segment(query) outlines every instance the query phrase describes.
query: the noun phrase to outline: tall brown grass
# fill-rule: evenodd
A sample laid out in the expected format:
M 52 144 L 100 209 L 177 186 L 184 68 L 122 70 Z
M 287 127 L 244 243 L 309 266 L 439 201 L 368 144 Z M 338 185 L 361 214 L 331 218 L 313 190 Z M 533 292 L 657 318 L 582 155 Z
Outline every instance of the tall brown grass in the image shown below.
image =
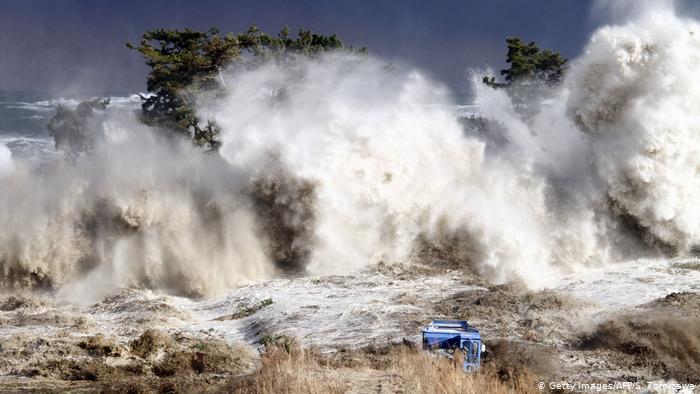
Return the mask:
M 538 393 L 536 376 L 526 372 L 518 374 L 506 373 L 507 379 L 503 379 L 497 371 L 486 366 L 480 371 L 472 373 L 465 373 L 460 366 L 462 360 L 458 357 L 452 360 L 433 354 L 411 349 L 403 349 L 396 355 L 390 368 L 400 377 L 402 384 L 402 391 L 409 393 L 443 393 L 447 394 L 468 393 Z
M 347 365 L 331 360 L 332 356 L 322 355 L 312 350 L 306 350 L 296 346 L 291 349 L 287 346 L 271 345 L 262 355 L 260 368 L 250 376 L 230 380 L 225 388 L 226 392 L 247 393 L 337 393 L 351 392 L 355 393 L 376 392 L 421 393 L 538 393 L 535 376 L 527 372 L 516 374 L 503 374 L 485 367 L 479 372 L 467 374 L 462 371 L 459 359 L 452 360 L 408 347 L 399 347 L 386 353 L 384 362 L 357 362 Z
M 270 345 L 262 355 L 261 360 L 261 367 L 253 374 L 243 377 L 229 380 L 225 388 L 225 392 L 246 393 L 304 393 L 323 394 L 344 393 L 343 386 L 327 376 L 320 364 L 317 355 L 298 346 L 291 346 L 285 345 Z

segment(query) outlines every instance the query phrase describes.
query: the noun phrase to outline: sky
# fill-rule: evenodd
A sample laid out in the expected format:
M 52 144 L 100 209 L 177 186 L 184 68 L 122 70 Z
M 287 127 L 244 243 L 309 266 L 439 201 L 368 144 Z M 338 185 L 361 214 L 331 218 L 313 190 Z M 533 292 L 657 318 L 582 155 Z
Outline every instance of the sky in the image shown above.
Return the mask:
M 206 29 L 215 25 L 222 31 L 241 32 L 254 23 L 264 31 L 276 34 L 284 24 L 294 31 L 301 27 L 325 34 L 335 33 L 347 44 L 367 47 L 372 55 L 418 68 L 458 93 L 468 92 L 468 72 L 489 66 L 497 70 L 505 66 L 505 37 L 518 36 L 573 58 L 581 52 L 591 32 L 607 19 L 593 0 L 496 0 L 482 1 L 460 0 L 394 0 L 339 0 L 335 1 L 285 0 L 234 1 L 134 0 L 0 0 L 0 91 L 29 91 L 137 92 L 144 90 L 147 70 L 139 54 L 126 48 L 125 42 L 138 43 L 144 30 L 160 27 Z

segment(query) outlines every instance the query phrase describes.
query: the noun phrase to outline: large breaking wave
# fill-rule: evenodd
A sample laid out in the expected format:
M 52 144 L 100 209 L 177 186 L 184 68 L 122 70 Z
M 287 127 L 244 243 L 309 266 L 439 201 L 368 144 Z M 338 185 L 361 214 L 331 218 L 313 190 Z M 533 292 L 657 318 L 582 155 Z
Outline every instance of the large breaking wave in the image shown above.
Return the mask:
M 450 249 L 454 259 L 494 282 L 523 280 L 535 287 L 547 285 L 566 272 L 650 253 L 686 253 L 700 241 L 700 211 L 694 204 L 700 196 L 699 127 L 700 82 L 694 77 L 700 58 L 699 25 L 659 9 L 623 26 L 603 28 L 594 34 L 583 56 L 572 64 L 561 87 L 535 89 L 524 111 L 505 91 L 490 89 L 474 78 L 478 112 L 488 120 L 483 128 L 457 118 L 448 90 L 413 69 L 385 64 L 370 57 L 334 53 L 320 58 L 273 63 L 251 70 L 232 69 L 225 78 L 225 98 L 200 104 L 200 116 L 211 118 L 223 128 L 221 155 L 203 153 L 182 142 L 165 139 L 123 114 L 109 116 L 94 153 L 71 163 L 60 163 L 33 170 L 1 163 L 0 218 L 0 279 L 4 287 L 50 287 L 74 294 L 132 286 L 158 288 L 186 295 L 209 295 L 246 281 L 288 274 L 322 274 L 348 272 L 380 261 L 406 263 L 423 247 Z
M 699 25 L 694 21 L 675 18 L 670 10 L 655 10 L 644 19 L 621 27 L 606 27 L 596 33 L 589 44 L 587 53 L 572 70 L 568 83 L 569 89 L 568 114 L 591 141 L 597 173 L 604 183 L 609 196 L 624 214 L 629 215 L 655 239 L 684 252 L 700 241 L 700 211 L 697 206 L 700 195 L 700 95 L 700 82 L 694 75 L 700 61 L 700 38 L 696 35 Z

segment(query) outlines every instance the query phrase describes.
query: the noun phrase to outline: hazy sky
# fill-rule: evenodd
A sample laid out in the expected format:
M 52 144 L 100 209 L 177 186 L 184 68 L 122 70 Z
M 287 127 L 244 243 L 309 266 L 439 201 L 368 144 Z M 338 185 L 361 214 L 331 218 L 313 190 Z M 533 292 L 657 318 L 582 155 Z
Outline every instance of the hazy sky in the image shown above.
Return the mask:
M 592 11 L 594 2 L 583 0 L 491 0 L 486 1 L 452 0 L 356 1 L 260 0 L 256 1 L 172 0 L 139 1 L 35 0 L 0 0 L 0 90 L 63 90 L 68 88 L 95 91 L 138 91 L 144 89 L 146 69 L 139 54 L 124 47 L 127 41 L 137 43 L 143 30 L 160 27 L 189 27 L 200 29 L 217 26 L 223 31 L 241 32 L 254 22 L 265 31 L 277 33 L 282 25 L 288 25 L 292 31 L 305 27 L 326 34 L 337 33 L 345 43 L 368 47 L 371 54 L 418 67 L 447 84 L 456 92 L 467 92 L 466 74 L 469 67 L 502 66 L 505 56 L 504 37 L 516 35 L 573 57 L 580 52 L 590 33 L 606 17 Z

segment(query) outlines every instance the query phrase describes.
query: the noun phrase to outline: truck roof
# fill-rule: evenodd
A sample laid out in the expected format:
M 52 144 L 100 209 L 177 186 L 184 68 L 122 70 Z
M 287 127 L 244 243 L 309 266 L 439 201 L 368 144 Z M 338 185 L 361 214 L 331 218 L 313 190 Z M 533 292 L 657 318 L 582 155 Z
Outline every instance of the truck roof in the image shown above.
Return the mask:
M 469 327 L 467 320 L 457 320 L 437 319 L 432 321 L 423 331 L 424 334 L 428 333 L 459 333 L 463 337 L 473 338 L 476 339 L 480 338 L 480 334 L 479 330 Z

